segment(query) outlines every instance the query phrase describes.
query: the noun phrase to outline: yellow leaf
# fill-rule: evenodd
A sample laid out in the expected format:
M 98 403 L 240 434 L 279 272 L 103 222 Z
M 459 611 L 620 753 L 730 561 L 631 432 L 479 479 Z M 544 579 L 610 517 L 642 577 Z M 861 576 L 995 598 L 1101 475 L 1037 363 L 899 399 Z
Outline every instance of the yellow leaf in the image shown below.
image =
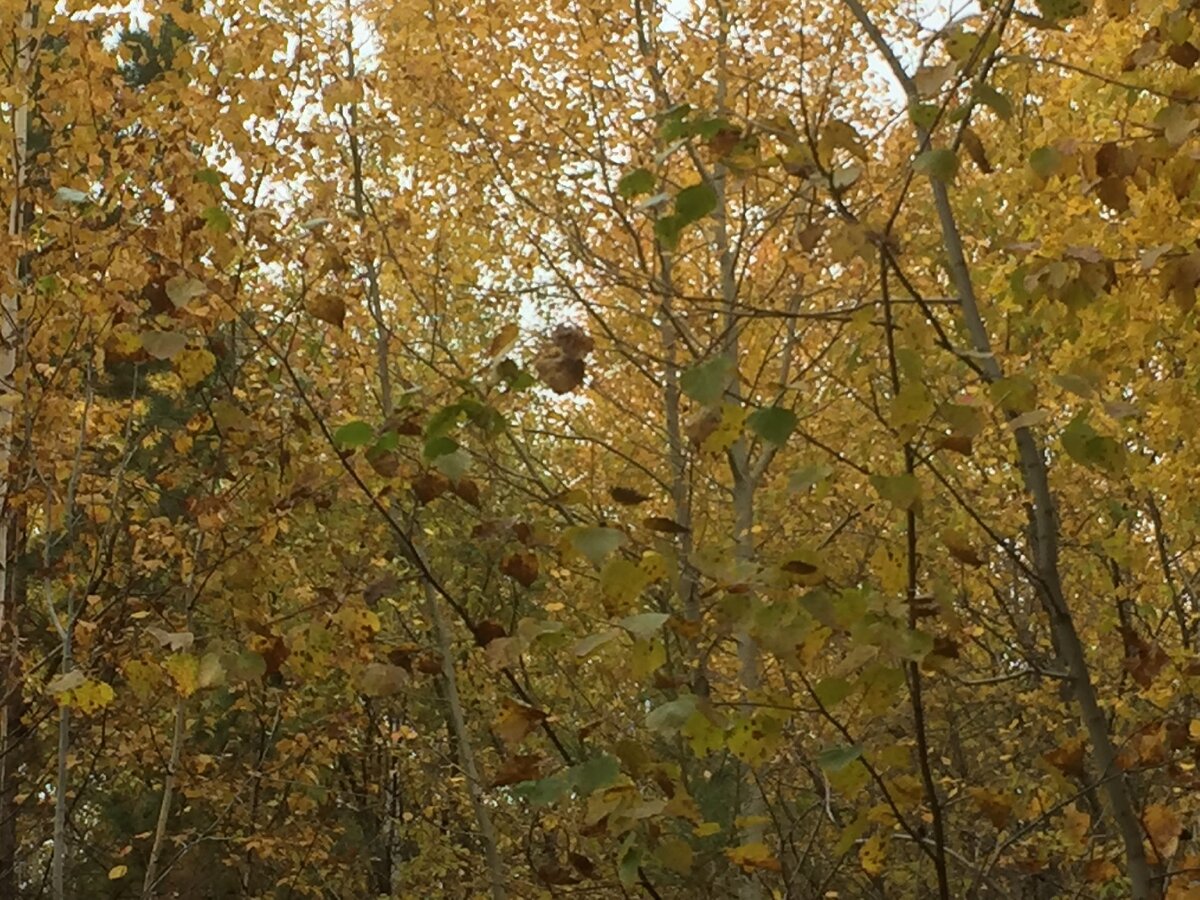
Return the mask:
M 184 697 L 190 697 L 199 687 L 199 662 L 194 655 L 186 653 L 176 653 L 169 657 L 162 665 L 172 679 L 179 694 Z
M 1182 825 L 1181 819 L 1176 812 L 1161 804 L 1154 804 L 1147 807 L 1143 814 L 1143 822 L 1156 856 L 1161 860 L 1170 859 L 1178 848 Z
M 672 836 L 665 839 L 659 847 L 656 853 L 658 860 L 664 867 L 681 875 L 687 875 L 692 869 L 694 854 L 692 847 L 685 841 L 680 838 Z
M 541 710 L 506 699 L 501 714 L 493 723 L 497 735 L 511 748 L 517 746 L 548 715 Z
M 177 354 L 174 359 L 174 365 L 184 386 L 190 388 L 200 383 L 215 369 L 216 361 L 215 357 L 208 349 L 185 349 Z
M 781 864 L 764 843 L 751 843 L 726 850 L 725 854 L 730 861 L 748 871 L 759 869 L 776 872 L 781 871 Z
M 864 841 L 859 850 L 859 861 L 864 871 L 871 876 L 878 876 L 884 872 L 886 864 L 886 845 L 882 834 L 876 834 Z
M 128 867 L 125 865 L 117 865 L 110 869 L 108 873 L 108 880 L 118 880 L 124 877 L 128 871 Z
M 1064 840 L 1069 848 L 1078 852 L 1085 848 L 1087 840 L 1087 835 L 1091 822 L 1090 814 L 1078 808 L 1078 804 L 1073 804 L 1064 809 L 1064 817 L 1063 834 Z

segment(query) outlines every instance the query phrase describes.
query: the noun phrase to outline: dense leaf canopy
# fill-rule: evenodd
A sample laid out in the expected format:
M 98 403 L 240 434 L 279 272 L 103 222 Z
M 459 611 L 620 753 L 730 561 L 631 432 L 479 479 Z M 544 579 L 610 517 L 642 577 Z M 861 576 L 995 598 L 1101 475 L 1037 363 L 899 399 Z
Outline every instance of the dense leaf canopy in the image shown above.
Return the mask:
M 175 0 L 124 7 L 0 0 L 0 186 L 8 219 L 0 279 L 0 896 L 6 898 L 1009 898 L 1200 899 L 1200 368 L 1200 8 L 1190 0 L 994 0 L 949 8 L 922 0 L 500 0 L 485 3 Z

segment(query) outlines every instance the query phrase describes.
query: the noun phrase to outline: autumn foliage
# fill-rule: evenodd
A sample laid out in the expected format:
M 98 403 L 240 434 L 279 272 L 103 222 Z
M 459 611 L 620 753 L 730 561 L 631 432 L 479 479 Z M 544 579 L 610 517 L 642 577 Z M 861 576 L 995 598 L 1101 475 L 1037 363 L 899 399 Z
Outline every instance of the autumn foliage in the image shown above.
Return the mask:
M 132 9 L 0 0 L 0 184 L 9 221 L 0 261 L 0 897 L 119 898 L 1100 898 L 1200 900 L 1200 442 L 1200 77 L 1200 9 L 1187 0 L 999 0 L 961 8 L 883 0 L 497 0 L 489 3 L 165 2 Z

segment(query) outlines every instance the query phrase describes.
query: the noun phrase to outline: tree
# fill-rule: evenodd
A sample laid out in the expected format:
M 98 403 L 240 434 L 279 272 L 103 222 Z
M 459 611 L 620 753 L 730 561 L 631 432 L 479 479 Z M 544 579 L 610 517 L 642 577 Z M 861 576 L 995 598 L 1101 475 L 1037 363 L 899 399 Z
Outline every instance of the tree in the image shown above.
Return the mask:
M 8 236 L 2 342 L 15 358 L 0 393 L 3 708 L 0 834 L 4 896 L 566 896 L 1009 897 L 1194 895 L 1196 554 L 1194 463 L 1196 236 L 1196 51 L 1191 7 L 993 3 L 949 18 L 923 4 L 616 0 L 582 4 L 504 0 L 490 5 L 170 4 L 137 19 L 9 4 L 3 109 Z

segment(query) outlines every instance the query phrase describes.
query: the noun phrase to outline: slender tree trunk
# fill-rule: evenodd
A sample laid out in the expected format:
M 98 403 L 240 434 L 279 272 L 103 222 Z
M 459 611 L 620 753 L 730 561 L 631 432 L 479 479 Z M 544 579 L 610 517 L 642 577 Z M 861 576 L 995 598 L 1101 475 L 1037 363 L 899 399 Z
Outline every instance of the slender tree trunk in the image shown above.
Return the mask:
M 427 614 L 432 621 L 438 641 L 438 648 L 442 658 L 442 676 L 451 724 L 457 746 L 457 754 L 467 783 L 468 791 L 484 851 L 490 885 L 492 900 L 506 900 L 507 895 L 504 877 L 504 867 L 499 854 L 495 830 L 485 799 L 458 691 L 451 636 L 443 618 L 432 586 L 425 582 L 424 587 Z
M 12 546 L 14 523 L 10 503 L 14 459 L 12 454 L 14 413 L 12 402 L 0 403 L 0 674 L 0 689 L 7 698 L 0 709 L 0 896 L 17 896 L 16 872 L 18 845 L 16 824 L 18 809 L 13 801 L 17 793 L 15 742 L 22 705 L 16 607 L 18 596 L 11 567 L 16 556 Z M 13 380 L 20 349 L 20 294 L 27 275 L 27 264 L 19 241 L 29 227 L 29 203 L 24 191 L 28 176 L 30 123 L 33 115 L 33 101 L 28 94 L 14 111 L 11 167 L 12 177 L 8 222 L 10 245 L 18 254 L 5 276 L 9 283 L 0 288 L 0 398 L 7 400 L 20 393 Z M 32 33 L 37 21 L 37 7 L 31 3 L 26 7 L 21 24 L 23 32 L 13 64 L 15 84 L 30 90 L 37 48 Z
M 174 724 L 169 762 L 165 776 L 162 796 L 152 844 L 145 871 L 142 890 L 143 900 L 150 900 L 154 897 L 156 884 L 158 880 L 158 864 L 165 843 L 176 781 L 181 756 L 186 715 L 185 700 L 181 696 L 175 704 Z
M 1100 705 L 1083 646 L 1065 596 L 1059 562 L 1059 533 L 1045 452 L 1028 426 L 1015 429 L 1017 456 L 1023 484 L 1032 502 L 1029 517 L 1037 590 L 1049 620 L 1056 647 L 1068 669 L 1072 693 L 1091 744 L 1092 758 L 1123 842 L 1132 900 L 1149 900 L 1157 895 L 1154 869 L 1147 859 L 1132 785 L 1121 772 L 1106 715 Z M 945 183 L 933 176 L 929 179 L 952 280 L 959 300 L 963 322 L 985 378 L 991 382 L 1003 378 L 1002 367 L 992 351 L 991 338 L 983 321 L 957 222 Z M 906 95 L 916 103 L 920 94 L 889 43 L 858 0 L 844 0 L 891 69 Z M 929 135 L 918 131 L 923 143 Z
M 465 776 L 476 824 L 484 849 L 492 900 L 506 900 L 504 868 L 499 852 L 495 830 L 485 799 L 457 687 L 452 638 L 441 613 L 436 593 L 426 580 L 424 586 L 427 614 L 434 626 L 442 659 L 442 676 L 459 763 Z M 370 247 L 365 251 L 368 305 L 376 324 L 376 352 L 382 412 L 385 419 L 391 415 L 393 408 L 390 366 L 389 333 L 385 324 L 378 269 Z M 356 218 L 365 231 L 366 219 L 366 201 L 361 146 L 358 133 L 357 105 L 352 105 L 348 130 L 351 153 L 352 177 Z M 352 79 L 356 74 L 353 47 L 352 7 L 347 2 L 346 17 L 347 73 Z
M 170 753 L 153 840 L 144 875 L 142 891 L 143 900 L 150 900 L 154 897 L 157 884 L 161 877 L 158 871 L 158 866 L 166 841 L 184 740 L 187 714 L 186 699 L 182 695 L 176 700 Z M 187 630 L 194 631 L 192 612 L 200 594 L 195 585 L 196 573 L 200 566 L 200 556 L 203 546 L 203 533 L 196 537 L 193 553 L 193 564 L 183 592 Z
M 715 249 L 718 255 L 720 295 L 725 312 L 722 350 L 737 372 L 741 347 L 742 322 L 737 312 L 738 290 L 736 270 L 737 254 L 728 226 L 728 169 L 718 161 L 711 176 L 717 202 L 713 212 Z M 759 483 L 751 462 L 749 440 L 741 433 L 728 452 L 728 461 L 732 483 L 732 502 L 734 521 L 735 558 L 740 562 L 749 563 L 754 557 L 755 494 Z M 766 819 L 766 802 L 761 790 L 748 766 L 741 781 L 744 793 L 740 814 L 755 822 L 744 829 L 741 840 L 746 844 L 763 843 L 766 827 L 759 823 Z M 730 22 L 724 3 L 718 2 L 716 6 L 718 19 L 715 110 L 718 116 L 726 114 L 728 85 L 727 58 Z M 748 628 L 741 628 L 736 634 L 741 688 L 747 694 L 758 691 L 761 686 L 758 645 Z M 738 891 L 739 900 L 753 900 L 763 895 L 762 887 L 754 877 L 746 876 L 740 880 Z M 735 403 L 743 400 L 739 378 L 736 373 L 728 391 Z M 752 707 L 744 707 L 743 714 L 752 714 Z

